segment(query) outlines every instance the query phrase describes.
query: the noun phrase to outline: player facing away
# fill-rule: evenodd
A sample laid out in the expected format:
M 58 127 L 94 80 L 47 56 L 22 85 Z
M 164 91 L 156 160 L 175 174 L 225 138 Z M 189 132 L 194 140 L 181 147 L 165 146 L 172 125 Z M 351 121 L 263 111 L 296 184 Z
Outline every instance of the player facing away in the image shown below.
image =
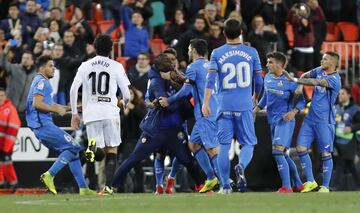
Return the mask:
M 280 193 L 300 192 L 303 188 L 303 186 L 294 162 L 290 157 L 288 153 L 291 144 L 293 132 L 295 125 L 295 115 L 305 107 L 305 102 L 302 96 L 300 96 L 297 103 L 294 102 L 294 94 L 297 87 L 296 83 L 289 81 L 287 77 L 283 73 L 287 60 L 285 55 L 280 52 L 267 53 L 267 67 L 269 72 L 264 79 L 264 88 L 265 90 L 263 96 L 260 100 L 258 105 L 254 110 L 254 119 L 258 110 L 266 108 L 268 122 L 270 126 L 272 141 L 272 153 L 276 161 L 280 177 L 282 182 L 282 187 L 277 191 Z M 291 179 L 294 183 L 294 188 L 291 187 Z
M 207 179 L 203 188 L 198 192 L 203 193 L 212 190 L 219 182 L 214 171 L 217 171 L 218 142 L 216 138 L 217 127 L 216 126 L 216 115 L 213 114 L 205 118 L 201 112 L 201 108 L 203 101 L 207 71 L 209 63 L 206 59 L 207 51 L 207 41 L 200 39 L 194 39 L 190 41 L 188 54 L 189 58 L 192 63 L 187 67 L 186 74 L 187 80 L 181 89 L 175 94 L 169 98 L 161 97 L 159 101 L 162 106 L 166 107 L 173 103 L 189 97 L 191 93 L 194 98 L 194 111 L 196 122 L 193 128 L 188 146 L 197 160 L 199 164 L 207 176 Z M 217 104 L 214 95 L 210 99 L 210 105 L 211 111 L 216 112 L 217 110 Z
M 55 71 L 53 60 L 48 56 L 40 56 L 37 61 L 38 73 L 35 77 L 31 85 L 26 105 L 26 119 L 28 125 L 42 144 L 44 145 L 49 149 L 56 151 L 59 155 L 55 162 L 48 171 L 41 175 L 40 179 L 46 186 L 51 193 L 57 194 L 57 192 L 53 181 L 55 176 L 64 166 L 68 165 L 79 187 L 79 191 L 80 195 L 96 195 L 96 192 L 89 189 L 83 176 L 81 164 L 79 158 L 79 153 L 82 149 L 81 145 L 76 143 L 74 139 L 67 133 L 55 125 L 52 118 L 52 113 L 56 113 L 62 116 L 65 114 L 68 107 L 54 103 L 51 95 L 52 89 L 48 79 L 53 77 Z
M 108 57 L 112 49 L 113 44 L 111 38 L 107 35 L 100 35 L 93 41 L 97 56 L 81 64 L 76 75 L 70 90 L 70 99 L 72 114 L 71 126 L 76 129 L 79 129 L 80 117 L 77 110 L 77 105 L 78 89 L 82 84 L 82 105 L 83 119 L 85 124 L 89 142 L 88 152 L 91 152 L 91 155 L 94 156 L 95 146 L 103 149 L 106 153 L 105 169 L 106 177 L 106 184 L 105 188 L 111 186 L 112 178 L 116 168 L 118 147 L 121 143 L 120 130 L 120 110 L 118 106 L 118 100 L 116 94 L 118 87 L 120 88 L 124 102 L 127 103 L 130 97 L 130 92 L 128 87 L 130 84 L 123 67 L 120 63 L 113 60 Z M 92 161 L 95 159 L 89 159 Z
M 304 119 L 297 140 L 297 147 L 296 147 L 300 160 L 302 168 L 306 178 L 306 182 L 304 184 L 304 189 L 300 192 L 309 192 L 318 187 L 318 185 L 314 178 L 312 168 L 312 163 L 308 152 L 313 140 L 317 140 L 318 148 L 322 155 L 323 167 L 323 182 L 318 192 L 329 192 L 329 186 L 332 174 L 333 164 L 332 156 L 335 131 L 335 102 L 341 88 L 341 78 L 337 71 L 339 56 L 336 52 L 326 52 L 323 56 L 321 62 L 321 66 L 305 73 L 299 79 L 290 77 L 285 71 L 288 78 L 300 85 L 297 90 L 297 94 L 302 91 L 302 85 L 310 85 L 315 86 L 314 88 L 311 105 L 308 113 Z
M 218 158 L 219 172 L 224 194 L 233 192 L 230 186 L 229 176 L 230 170 L 229 151 L 234 134 L 238 141 L 242 146 L 241 153 L 239 156 L 239 164 L 235 166 L 235 171 L 237 178 L 237 184 L 238 190 L 242 192 L 246 191 L 246 180 L 244 174 L 245 170 L 252 158 L 254 146 L 257 142 L 252 114 L 253 105 L 252 88 L 254 79 L 255 101 L 256 101 L 262 88 L 261 66 L 258 54 L 255 48 L 246 46 L 240 43 L 240 35 L 242 30 L 241 23 L 234 19 L 228 19 L 224 24 L 224 33 L 227 40 L 226 44 L 214 50 L 211 56 L 202 111 L 205 117 L 217 112 L 212 112 L 210 106 L 210 99 L 213 93 L 216 78 L 218 77 L 218 91 L 217 98 L 219 104 L 217 118 L 218 138 L 220 145 L 220 149 Z

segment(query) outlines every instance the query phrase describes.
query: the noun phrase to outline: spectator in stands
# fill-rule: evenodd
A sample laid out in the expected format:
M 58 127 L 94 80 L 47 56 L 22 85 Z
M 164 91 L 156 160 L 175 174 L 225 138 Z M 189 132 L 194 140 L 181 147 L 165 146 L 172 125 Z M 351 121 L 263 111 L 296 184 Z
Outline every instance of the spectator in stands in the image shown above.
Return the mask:
M 149 54 L 144 52 L 140 52 L 137 58 L 137 62 L 134 66 L 129 69 L 128 73 L 128 77 L 131 84 L 133 86 L 142 93 L 143 96 L 146 93 L 148 81 L 148 72 L 152 69 L 150 65 L 150 61 Z
M 247 33 L 247 26 L 244 21 L 241 15 L 240 11 L 239 11 L 234 10 L 230 12 L 228 18 L 229 19 L 235 19 L 237 20 L 241 23 L 242 27 L 241 25 L 243 32 L 243 34 L 246 35 Z
M 35 45 L 32 51 L 35 58 L 40 57 L 38 56 L 42 55 L 43 49 L 44 49 L 43 47 L 43 43 L 39 41 L 35 44 Z
M 21 123 L 19 116 L 15 108 L 11 102 L 6 96 L 4 88 L 0 88 L 0 188 L 4 187 L 4 181 L 6 180 L 10 187 L 10 188 L 15 189 L 18 183 L 18 179 L 13 165 L 11 156 L 13 152 L 13 148 L 16 142 L 16 139 Z
M 222 27 L 217 23 L 215 23 L 210 26 L 210 28 L 208 42 L 208 53 L 211 54 L 213 50 L 214 49 L 219 47 L 226 43 L 226 40 L 223 34 L 222 33 Z
M 90 26 L 84 18 L 82 11 L 78 8 L 75 8 L 75 11 L 70 22 L 68 26 L 67 27 L 69 28 L 64 28 L 64 30 L 70 30 L 75 33 L 74 34 L 77 40 L 80 40 L 90 44 L 92 44 L 95 38 L 92 30 Z
M 205 30 L 207 33 L 210 28 L 211 25 L 215 23 L 219 24 L 221 26 L 223 25 L 223 21 L 224 21 L 223 17 L 217 14 L 217 9 L 215 5 L 211 3 L 207 3 L 204 9 L 199 11 L 199 15 L 201 15 L 204 17 L 206 25 Z
M 18 5 L 15 3 L 11 4 L 10 4 L 8 12 L 9 13 L 9 17 L 1 21 L 0 28 L 4 30 L 6 40 L 10 39 L 14 39 L 21 40 L 26 37 L 26 33 L 24 20 L 20 18 Z
M 319 6 L 315 8 L 313 14 L 310 13 L 310 7 L 306 4 L 295 4 L 291 9 L 287 17 L 287 21 L 288 21 L 292 24 L 294 33 L 294 46 L 291 61 L 298 71 L 307 71 L 313 68 L 314 49 L 315 43 L 314 27 L 313 25 L 314 21 L 319 22 L 325 20 L 324 14 Z
M 136 0 L 135 4 L 132 5 L 132 7 L 134 11 L 138 11 L 140 12 L 142 16 L 144 21 L 144 25 L 148 26 L 148 23 L 149 19 L 153 14 L 153 8 L 151 6 L 151 2 L 153 1 L 145 0 Z M 125 1 L 129 1 L 129 0 L 124 0 Z M 130 0 L 131 3 L 131 1 L 133 1 L 134 0 Z
M 336 159 L 336 164 L 333 184 L 339 190 L 343 190 L 344 177 L 345 171 L 348 169 L 351 173 L 355 182 L 356 187 L 359 188 L 360 186 L 360 178 L 358 173 L 355 167 L 354 162 L 357 149 L 357 143 L 360 138 L 360 131 L 358 134 L 358 130 L 360 130 L 360 107 L 353 102 L 351 98 L 351 89 L 344 86 L 340 91 L 338 99 L 338 104 L 334 107 L 336 107 L 336 116 L 335 147 L 338 152 L 338 155 Z
M 28 0 L 26 3 L 25 11 L 23 15 L 23 19 L 25 23 L 25 27 L 29 37 L 33 37 L 38 28 L 42 25 L 42 22 L 40 18 L 38 17 L 37 12 L 36 4 L 35 0 Z M 28 42 L 28 37 L 27 40 Z
M 183 11 L 181 9 L 177 9 L 175 12 L 173 19 L 169 27 L 166 31 L 163 38 L 165 44 L 167 44 L 173 46 L 178 42 L 177 38 L 181 35 L 188 30 L 188 26 L 186 22 L 185 23 L 184 15 Z
M 55 42 L 55 43 L 60 41 L 61 40 L 61 36 L 59 31 L 60 29 L 60 27 L 58 21 L 54 20 L 53 19 L 50 23 L 49 30 L 49 37 L 51 41 Z
M 86 60 L 86 42 L 80 38 L 76 38 L 74 32 L 67 30 L 64 34 L 63 40 L 64 44 L 64 50 L 63 57 L 67 58 L 68 59 L 74 59 L 76 63 L 69 63 L 66 67 L 66 76 L 65 81 L 61 81 L 59 92 L 61 96 L 65 95 L 65 99 L 67 104 L 69 100 L 69 93 L 71 85 L 77 71 L 77 69 L 80 65 L 82 61 Z M 64 100 L 64 96 L 59 99 Z M 62 72 L 62 69 L 58 69 L 61 70 Z
M 59 32 L 61 36 L 65 30 L 69 28 L 67 21 L 66 22 L 62 14 L 62 10 L 58 7 L 55 7 L 50 10 L 50 17 L 45 20 L 46 26 L 50 28 L 51 22 L 51 21 L 56 20 L 59 26 Z
M 119 149 L 121 150 L 120 155 L 121 161 L 128 158 L 132 150 L 134 150 L 137 140 L 141 133 L 141 130 L 137 127 L 139 127 L 141 121 L 145 115 L 147 111 L 143 97 L 143 93 L 131 85 L 130 88 L 130 100 L 128 104 L 126 109 L 121 117 L 121 122 L 123 126 L 122 135 L 122 139 L 123 143 L 121 144 Z M 133 189 L 129 192 L 137 192 L 139 193 L 144 192 L 144 186 L 143 179 L 144 175 L 141 163 L 134 167 L 135 175 L 131 179 L 133 183 Z
M 313 27 L 315 39 L 314 48 L 314 57 L 313 63 L 315 67 L 316 67 L 320 66 L 320 62 L 322 57 L 321 51 L 321 47 L 324 40 L 325 40 L 327 28 L 326 30 L 326 23 L 325 18 L 323 19 L 315 19 L 313 22 Z M 311 10 L 311 16 L 316 16 L 317 10 L 322 11 L 320 12 L 324 15 L 322 16 L 325 17 L 324 13 L 322 9 L 319 5 L 318 0 L 308 0 L 307 3 Z
M 287 42 L 287 38 L 285 33 L 286 29 L 285 25 L 286 21 L 286 17 L 288 13 L 289 9 L 285 0 L 264 0 L 264 2 L 260 7 L 258 10 L 258 14 L 259 14 L 263 17 L 265 24 L 270 25 L 274 25 L 278 33 L 277 34 L 277 44 L 278 50 L 283 52 L 287 50 L 288 48 Z
M 252 29 L 249 32 L 246 40 L 250 42 L 253 47 L 257 49 L 263 69 L 266 69 L 266 62 L 267 64 L 266 54 L 274 50 L 274 44 L 277 40 L 277 32 L 274 25 L 265 25 L 263 17 L 259 15 L 257 15 L 253 18 L 252 22 L 252 26 L 251 24 Z
M 14 64 L 8 62 L 7 57 L 9 50 L 10 46 L 8 44 L 4 50 L 0 47 L 0 65 L 4 68 L 8 75 L 10 75 L 9 84 L 6 90 L 6 94 L 10 99 L 19 112 L 24 112 L 26 107 L 26 102 L 31 83 L 33 79 L 36 74 L 36 70 L 34 64 L 34 57 L 32 52 L 26 51 L 22 54 L 22 59 L 20 64 Z
M 205 21 L 203 17 L 201 16 L 196 16 L 195 21 L 192 27 L 187 31 L 184 34 L 180 35 L 179 40 L 175 48 L 177 50 L 178 58 L 179 62 L 180 60 L 180 69 L 184 69 L 187 67 L 188 57 L 187 51 L 191 39 L 198 38 L 207 40 L 205 33 Z
M 133 11 L 129 6 L 125 4 L 122 8 L 121 13 L 124 26 L 125 30 L 125 36 L 124 57 L 130 57 L 130 60 L 127 61 L 130 67 L 136 63 L 136 59 L 140 52 L 149 53 L 149 36 L 148 32 L 145 27 L 142 26 L 144 21 L 141 13 L 137 11 Z
M 84 14 L 84 18 L 87 20 L 92 20 L 92 0 L 71 0 L 70 2 L 77 8 L 79 8 Z
M 49 7 L 51 11 L 53 7 L 54 8 L 58 8 L 61 10 L 59 11 L 64 11 L 65 9 L 66 4 L 67 0 L 49 0 L 49 5 L 48 9 Z

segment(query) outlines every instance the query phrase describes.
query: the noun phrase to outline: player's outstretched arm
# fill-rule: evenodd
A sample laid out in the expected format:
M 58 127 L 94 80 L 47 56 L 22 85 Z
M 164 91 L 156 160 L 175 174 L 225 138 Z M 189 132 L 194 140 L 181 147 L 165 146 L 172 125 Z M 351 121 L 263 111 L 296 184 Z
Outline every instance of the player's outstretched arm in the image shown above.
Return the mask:
M 167 98 L 165 97 L 161 97 L 159 98 L 159 102 L 162 107 L 167 107 L 175 102 L 176 102 L 185 98 L 189 97 L 190 93 L 191 95 L 192 85 L 188 83 L 185 83 L 178 92 L 171 96 Z
M 66 112 L 65 106 L 64 106 L 57 104 L 49 105 L 43 102 L 44 98 L 44 96 L 37 94 L 35 94 L 33 98 L 33 107 L 38 110 L 46 112 L 50 112 L 59 114 L 59 115 L 63 116 Z

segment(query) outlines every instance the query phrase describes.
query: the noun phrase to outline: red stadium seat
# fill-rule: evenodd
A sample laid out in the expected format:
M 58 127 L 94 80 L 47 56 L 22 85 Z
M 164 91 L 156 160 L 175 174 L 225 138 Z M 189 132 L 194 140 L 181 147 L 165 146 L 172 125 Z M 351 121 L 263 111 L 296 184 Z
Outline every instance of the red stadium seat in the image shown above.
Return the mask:
M 97 22 L 99 31 L 100 33 L 105 34 L 110 27 L 114 24 L 114 20 L 102 20 L 104 21 L 99 21 Z M 115 29 L 114 29 L 110 36 L 111 36 L 111 38 L 115 41 L 119 39 L 120 35 L 120 29 L 119 27 Z
M 293 26 L 288 22 L 286 22 L 286 35 L 288 40 L 289 46 L 290 47 L 292 47 L 290 48 L 294 47 L 294 37 Z
M 359 30 L 358 26 L 354 23 L 350 22 L 339 22 L 337 25 L 339 28 L 343 36 L 343 40 L 346 41 L 350 42 L 353 41 L 357 41 L 359 37 Z
M 326 36 L 325 41 L 338 41 L 339 39 L 340 34 L 340 30 L 337 24 L 333 22 L 326 22 L 327 33 Z
M 163 41 L 162 39 L 156 38 L 155 39 L 151 39 L 149 43 L 150 45 L 151 50 L 154 56 L 156 56 L 160 54 L 162 52 L 167 48 L 167 46 Z

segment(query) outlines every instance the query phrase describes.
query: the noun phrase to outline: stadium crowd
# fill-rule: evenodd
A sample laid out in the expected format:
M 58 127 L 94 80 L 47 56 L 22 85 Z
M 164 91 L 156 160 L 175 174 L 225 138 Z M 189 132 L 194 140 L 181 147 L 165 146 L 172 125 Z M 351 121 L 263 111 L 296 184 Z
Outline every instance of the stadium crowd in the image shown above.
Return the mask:
M 352 42 L 359 42 L 360 2 L 355 0 L 93 0 L 24 0 L 12 1 L 0 0 L 0 88 L 6 89 L 6 95 L 20 114 L 24 114 L 30 86 L 36 73 L 35 61 L 38 57 L 46 55 L 54 58 L 55 72 L 54 77 L 50 80 L 54 102 L 67 106 L 70 101 L 70 89 L 80 64 L 96 55 L 93 42 L 97 34 L 109 34 L 114 42 L 112 57 L 123 64 L 131 84 L 130 91 L 131 97 L 127 109 L 121 112 L 122 140 L 118 155 L 119 162 L 129 156 L 141 134 L 139 124 L 147 112 L 145 98 L 149 80 L 148 73 L 154 69 L 153 64 L 154 58 L 167 48 L 174 48 L 178 69 L 184 72 L 189 63 L 188 48 L 191 40 L 195 38 L 207 40 L 209 53 L 227 42 L 223 33 L 224 21 L 229 17 L 241 22 L 243 30 L 242 41 L 258 50 L 264 76 L 267 72 L 267 52 L 278 51 L 285 53 L 289 61 L 286 68 L 292 76 L 299 76 L 303 73 L 319 66 L 323 52 L 322 45 L 327 39 L 330 23 L 351 23 L 357 27 L 357 38 Z M 342 85 L 347 85 L 340 91 L 336 120 L 340 133 L 335 135 L 335 165 L 333 189 L 342 189 L 344 174 L 350 171 L 353 176 L 356 188 L 360 187 L 359 169 L 354 162 L 359 159 L 357 149 L 359 142 L 356 137 L 346 138 L 342 133 L 353 132 L 356 136 L 356 130 L 360 130 L 360 67 L 355 67 L 355 76 L 347 81 L 342 77 Z M 11 159 L 12 150 L 4 143 L 10 143 L 14 146 L 14 141 L 4 140 L 3 130 L 0 135 L 0 187 L 6 182 L 13 188 L 18 182 L 14 175 L 13 169 L 7 167 Z M 134 187 L 123 186 L 123 191 L 144 192 L 142 168 L 139 166 L 134 168 L 136 180 L 132 181 Z M 104 174 L 99 174 L 99 184 L 92 171 L 87 175 L 91 179 L 90 188 L 96 189 L 104 187 Z M 310 102 L 312 94 L 311 88 L 304 87 L 306 99 Z M 338 33 L 335 41 L 343 41 L 346 33 Z M 340 67 L 342 76 L 348 71 Z M 0 101 L 0 110 L 4 103 Z M 90 163 L 87 168 L 94 168 Z M 11 170 L 10 176 L 5 172 Z M 353 117 L 348 121 L 349 114 Z M 0 127 L 5 123 L 1 120 Z M 351 113 L 345 111 L 351 108 Z

